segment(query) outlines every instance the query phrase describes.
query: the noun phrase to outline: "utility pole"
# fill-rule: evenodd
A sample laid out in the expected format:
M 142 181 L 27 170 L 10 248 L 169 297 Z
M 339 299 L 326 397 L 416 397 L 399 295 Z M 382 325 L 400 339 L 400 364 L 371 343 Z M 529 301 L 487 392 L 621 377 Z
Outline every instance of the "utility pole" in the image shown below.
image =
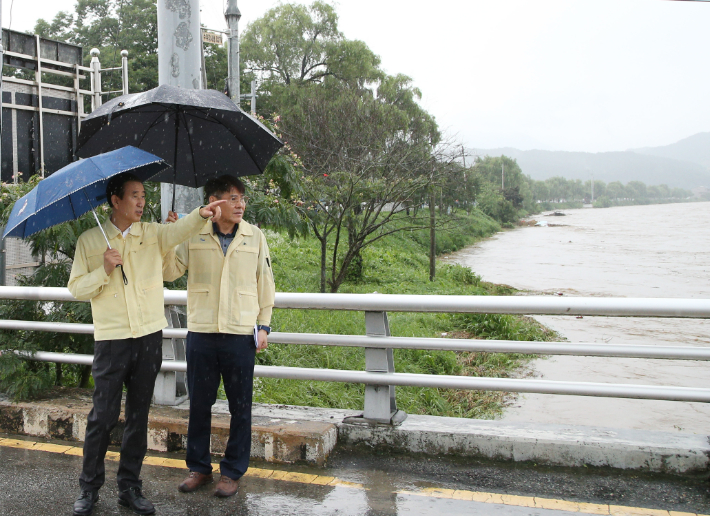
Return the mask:
M 506 189 L 505 188 L 505 184 L 504 180 L 505 176 L 505 164 L 506 163 L 502 162 L 502 190 Z
M 170 85 L 186 89 L 202 89 L 202 39 L 199 0 L 182 0 L 178 1 L 157 1 L 159 85 Z M 175 211 L 179 214 L 186 214 L 202 204 L 202 190 L 178 185 L 175 189 Z M 161 216 L 164 221 L 173 200 L 173 183 L 161 183 Z
M 592 173 L 591 180 L 591 202 L 593 205 L 594 201 L 594 177 Z
M 159 78 L 159 85 L 167 84 L 187 89 L 199 89 L 203 87 L 201 79 L 201 50 L 202 44 L 199 0 L 182 0 L 178 2 L 157 2 L 158 36 Z
M 228 47 L 228 94 L 233 101 L 238 105 L 240 104 L 240 85 L 239 52 L 239 37 L 238 26 L 241 14 L 237 6 L 237 0 L 228 0 L 228 5 L 224 15 L 229 28 Z
M 463 144 L 461 146 L 462 157 L 463 165 L 463 173 L 464 185 L 466 181 L 466 169 L 465 152 Z
M 6 282 L 5 280 L 6 274 L 6 261 L 5 240 L 3 239 L 0 243 L 0 286 L 4 286 Z M 0 143 L 2 140 L 2 129 L 3 131 L 1 111 L 2 88 L 2 66 L 0 66 Z M 0 36 L 0 63 L 4 64 L 4 49 L 2 43 L 2 39 Z M 0 34 L 1 36 L 2 18 L 2 0 L 0 0 Z M 0 146 L 0 170 L 1 172 L 2 160 L 1 144 Z M 10 164 L 10 169 L 12 169 L 12 164 Z M 4 232 L 4 227 L 1 228 Z
M 2 0 L 0 0 L 0 64 L 1 62 L 0 69 L 0 135 L 1 137 L 2 131 L 2 117 L 1 115 L 2 111 L 1 107 L 2 103 L 1 101 L 2 97 L 2 70 L 4 66 L 4 48 L 2 44 L 2 40 L 1 36 L 2 30 Z M 1 169 L 2 159 L 1 144 L 0 147 L 0 171 Z M 3 278 L 2 285 L 4 285 L 4 263 L 2 272 Z M 0 143 L 2 141 L 0 137 Z M 3 258 L 4 256 L 4 250 L 3 252 Z

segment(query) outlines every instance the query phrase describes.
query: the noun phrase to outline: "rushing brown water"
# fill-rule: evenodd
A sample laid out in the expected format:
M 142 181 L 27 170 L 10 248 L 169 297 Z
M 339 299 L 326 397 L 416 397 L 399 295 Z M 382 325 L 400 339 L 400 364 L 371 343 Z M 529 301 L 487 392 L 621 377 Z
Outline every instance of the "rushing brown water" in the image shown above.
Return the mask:
M 552 227 L 525 227 L 501 233 L 476 245 L 446 258 L 470 267 L 487 281 L 506 284 L 533 292 L 559 292 L 569 296 L 710 298 L 710 241 L 707 228 L 710 220 L 710 202 L 598 209 L 564 210 L 565 216 L 538 216 L 537 220 L 563 225 Z M 509 421 L 593 425 L 709 434 L 710 429 L 710 404 L 569 396 L 526 394 L 520 396 L 505 412 L 503 419 Z M 534 360 L 531 365 L 536 377 L 550 380 L 708 387 L 710 383 L 710 363 L 697 361 L 629 359 L 561 356 Z M 710 346 L 710 321 L 683 319 L 545 316 L 536 318 L 572 342 L 593 342 L 696 346 Z

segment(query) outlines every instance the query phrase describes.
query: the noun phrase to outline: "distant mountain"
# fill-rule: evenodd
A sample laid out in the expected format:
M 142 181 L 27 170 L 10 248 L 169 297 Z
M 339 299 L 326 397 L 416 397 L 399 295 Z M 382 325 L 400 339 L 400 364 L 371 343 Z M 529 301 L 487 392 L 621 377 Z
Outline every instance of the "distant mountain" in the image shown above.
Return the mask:
M 675 156 L 685 156 L 682 149 L 687 149 L 688 155 L 701 160 L 703 148 L 700 142 L 702 134 L 708 143 L 707 159 L 710 164 L 710 133 L 702 133 L 672 145 L 633 151 L 595 153 L 533 150 L 523 151 L 512 148 L 486 149 L 474 149 L 474 154 L 496 156 L 505 155 L 516 159 L 524 174 L 528 175 L 537 180 L 542 180 L 556 176 L 587 181 L 593 175 L 594 179 L 606 182 L 619 181 L 625 184 L 635 180 L 641 181 L 648 185 L 666 184 L 671 187 L 690 189 L 701 186 L 710 186 L 710 171 L 708 167 L 687 157 L 682 159 Z M 672 156 L 661 156 L 659 152 L 666 152 Z
M 669 145 L 657 147 L 650 147 L 635 149 L 630 149 L 634 152 L 641 154 L 657 156 L 680 160 L 688 161 L 702 165 L 707 169 L 710 169 L 710 132 L 702 132 L 689 137 Z

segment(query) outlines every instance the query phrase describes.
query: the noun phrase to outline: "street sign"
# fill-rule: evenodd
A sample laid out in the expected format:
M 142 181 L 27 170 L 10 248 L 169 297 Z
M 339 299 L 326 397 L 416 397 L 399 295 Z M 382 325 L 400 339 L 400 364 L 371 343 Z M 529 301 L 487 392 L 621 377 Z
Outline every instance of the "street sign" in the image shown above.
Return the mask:
M 221 45 L 222 43 L 222 35 L 218 33 L 203 31 L 202 34 L 202 38 L 203 42 Z

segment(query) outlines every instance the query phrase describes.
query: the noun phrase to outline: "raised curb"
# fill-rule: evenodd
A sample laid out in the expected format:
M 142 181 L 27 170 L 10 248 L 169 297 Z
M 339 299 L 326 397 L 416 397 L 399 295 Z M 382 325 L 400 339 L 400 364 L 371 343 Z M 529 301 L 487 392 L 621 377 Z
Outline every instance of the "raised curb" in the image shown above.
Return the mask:
M 331 422 L 273 418 L 254 415 L 252 422 L 252 434 L 251 457 L 277 463 L 290 463 L 302 461 L 322 466 L 337 442 L 337 426 Z M 0 399 L 0 431 L 9 433 L 73 441 L 84 441 L 87 418 L 92 406 L 90 396 L 74 393 L 65 397 L 18 403 Z M 151 406 L 148 432 L 148 449 L 163 452 L 184 450 L 186 446 L 189 405 L 179 407 Z M 212 415 L 211 454 L 224 454 L 229 432 L 230 416 L 225 402 L 218 401 Z M 118 424 L 111 434 L 111 444 L 120 446 L 125 419 L 122 412 Z
M 358 411 L 276 405 L 254 404 L 253 409 L 251 457 L 268 461 L 287 463 L 302 461 L 322 466 L 337 444 L 362 445 L 399 453 L 416 453 L 435 456 L 447 455 L 510 461 L 528 461 L 546 465 L 576 467 L 584 465 L 680 474 L 706 472 L 710 466 L 710 443 L 705 435 L 564 425 L 549 425 L 411 415 L 399 426 L 392 427 L 342 423 L 346 417 L 358 415 Z M 87 415 L 91 408 L 91 399 L 85 394 L 72 394 L 63 397 L 16 404 L 0 399 L 0 431 L 4 432 L 66 440 L 83 441 Z M 148 449 L 158 451 L 179 451 L 185 449 L 189 406 L 185 404 L 177 407 L 152 406 L 149 425 Z M 219 399 L 213 408 L 211 450 L 215 454 L 223 454 L 229 429 L 229 416 L 227 402 Z M 112 444 L 120 444 L 123 426 L 120 422 L 112 436 Z
M 356 411 L 302 407 L 259 405 L 254 411 L 273 417 L 337 422 L 339 444 L 359 444 L 401 453 L 418 453 L 435 456 L 447 455 L 472 457 L 570 467 L 595 466 L 676 474 L 705 473 L 710 467 L 710 442 L 705 435 L 570 425 L 549 425 L 415 415 L 410 415 L 400 426 L 392 427 L 342 423 L 346 416 L 358 415 Z
M 574 467 L 595 466 L 679 474 L 706 472 L 710 464 L 710 445 L 707 436 L 678 433 L 563 425 L 513 424 L 496 421 L 464 420 L 426 416 L 410 416 L 401 426 L 394 428 L 378 428 L 344 425 L 339 426 L 339 442 L 358 443 L 426 454 L 445 454 L 488 458 L 497 460 L 526 461 L 549 465 Z

